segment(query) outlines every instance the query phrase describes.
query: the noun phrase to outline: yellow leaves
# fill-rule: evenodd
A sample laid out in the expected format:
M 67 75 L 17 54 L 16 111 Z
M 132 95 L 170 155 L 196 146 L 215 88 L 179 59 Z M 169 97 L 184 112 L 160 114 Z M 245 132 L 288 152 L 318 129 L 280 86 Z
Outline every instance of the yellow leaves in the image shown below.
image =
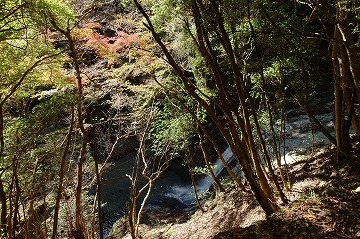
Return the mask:
M 73 29 L 71 33 L 72 37 L 76 40 L 88 40 L 89 37 L 89 35 L 90 37 L 93 32 L 94 31 L 90 28 L 77 28 Z
M 101 27 L 101 24 L 97 22 L 88 22 L 90 23 L 85 23 L 83 26 L 83 28 L 92 29 L 96 28 Z

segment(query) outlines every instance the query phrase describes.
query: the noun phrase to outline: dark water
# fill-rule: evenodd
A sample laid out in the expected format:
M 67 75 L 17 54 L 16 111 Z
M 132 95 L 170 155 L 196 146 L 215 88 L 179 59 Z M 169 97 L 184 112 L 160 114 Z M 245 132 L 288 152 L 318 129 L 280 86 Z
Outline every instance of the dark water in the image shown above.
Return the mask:
M 129 200 L 129 193 L 130 181 L 125 174 L 131 174 L 136 153 L 134 152 L 119 160 L 112 162 L 112 166 L 104 175 L 101 195 L 103 204 L 102 209 L 104 213 L 105 230 L 105 234 L 108 234 L 113 224 L 126 213 L 126 204 Z M 178 170 L 174 169 L 170 169 L 161 176 L 155 184 L 147 203 L 148 207 L 158 207 L 174 209 L 180 209 L 190 207 L 194 204 L 194 195 L 192 187 L 188 177 Z M 327 144 L 329 143 L 325 137 L 311 125 L 306 115 L 302 115 L 292 118 L 288 118 L 286 126 L 287 130 L 286 151 L 285 156 L 288 160 L 294 157 L 313 145 L 313 143 L 318 144 Z M 212 180 L 209 176 L 205 176 L 197 181 L 197 189 L 199 194 L 205 192 L 213 184 Z M 330 129 L 333 127 L 332 117 L 332 113 L 323 113 L 315 115 L 324 125 Z M 219 159 L 213 163 L 215 175 L 219 175 L 223 171 L 224 167 Z M 234 158 L 231 151 L 228 147 L 223 153 L 225 160 L 229 162 Z
M 126 203 L 130 202 L 130 181 L 126 174 L 131 175 L 135 161 L 136 153 L 134 152 L 119 160 L 114 161 L 107 172 L 103 174 L 103 178 L 101 192 L 102 204 L 102 208 L 104 219 L 104 231 L 106 235 L 110 232 L 112 225 L 121 217 L 125 215 L 126 209 Z M 176 208 L 186 207 L 193 202 L 190 200 L 185 204 L 184 204 L 170 196 L 166 196 L 166 192 L 171 190 L 172 185 L 190 185 L 190 183 L 181 173 L 174 170 L 169 170 L 162 175 L 154 184 L 149 198 L 146 205 L 178 209 Z M 144 185 L 145 181 L 140 181 L 138 188 Z M 141 203 L 143 196 L 137 201 Z M 189 194 L 190 196 L 192 190 L 190 187 Z M 145 191 L 142 196 L 146 195 Z
M 120 160 L 114 161 L 108 171 L 103 175 L 103 179 L 101 197 L 103 202 L 102 207 L 104 218 L 104 233 L 107 235 L 110 231 L 113 224 L 126 213 L 126 203 L 130 201 L 129 193 L 130 181 L 126 174 L 131 174 L 135 160 L 136 154 L 135 152 L 128 155 Z M 177 169 L 170 169 L 167 171 L 155 182 L 153 189 L 147 202 L 147 207 L 163 208 L 167 208 L 175 210 L 189 208 L 193 206 L 195 199 L 193 189 L 188 177 L 184 177 L 183 172 L 181 172 Z M 197 181 L 197 193 L 200 194 L 209 189 L 213 182 L 209 176 L 204 176 Z M 214 164 L 214 174 L 218 175 L 223 171 L 224 167 L 219 158 Z M 226 149 L 223 155 L 226 161 L 232 161 L 233 157 L 230 149 Z M 144 184 L 140 182 L 139 187 Z M 138 200 L 141 202 L 142 198 Z

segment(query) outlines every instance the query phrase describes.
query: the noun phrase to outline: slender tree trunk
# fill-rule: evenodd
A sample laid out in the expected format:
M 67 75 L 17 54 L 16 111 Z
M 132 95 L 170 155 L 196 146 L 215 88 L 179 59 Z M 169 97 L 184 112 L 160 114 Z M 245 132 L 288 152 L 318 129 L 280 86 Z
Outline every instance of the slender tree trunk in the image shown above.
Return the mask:
M 68 132 L 66 136 L 65 147 L 62 155 L 60 168 L 59 177 L 58 189 L 55 204 L 54 219 L 53 226 L 52 239 L 56 239 L 58 223 L 58 218 L 60 206 L 61 196 L 62 198 L 63 187 L 63 183 L 65 174 L 65 170 L 67 157 L 69 151 L 72 135 L 74 123 L 74 108 L 72 105 L 72 108 L 70 124 Z
M 9 194 L 8 198 L 9 202 L 9 208 L 7 220 L 7 226 L 8 238 L 13 238 L 13 232 L 12 228 L 13 228 L 12 222 L 13 212 L 13 200 L 14 182 L 14 175 L 11 180 L 11 182 L 9 186 Z
M 203 142 L 203 137 L 200 132 L 197 132 L 199 137 L 200 137 L 200 146 L 202 151 L 206 166 L 209 172 L 211 177 L 214 181 L 218 188 L 219 188 L 220 192 L 225 192 L 225 190 L 216 176 L 213 172 L 210 162 L 208 153 L 207 152 Z
M 347 53 L 350 71 L 352 75 L 352 77 L 354 81 L 355 87 L 358 97 L 360 97 L 360 64 L 358 55 L 357 48 L 354 43 L 353 38 L 349 24 L 349 23 L 346 18 L 345 20 L 341 21 L 336 25 L 339 30 Z
M 94 150 L 93 148 L 94 153 L 95 167 L 95 171 L 97 183 L 97 193 L 96 191 L 98 206 L 97 204 L 98 214 L 99 232 L 99 238 L 102 239 L 104 238 L 103 227 L 103 214 L 101 206 L 101 176 L 99 172 L 99 166 L 98 168 L 99 160 L 97 154 L 97 140 L 96 133 L 94 133 Z
M 343 132 L 344 128 L 344 120 L 343 101 L 341 85 L 342 80 L 341 79 L 341 70 L 339 60 L 339 51 L 340 45 L 339 47 L 340 32 L 338 27 L 336 27 L 334 33 L 334 40 L 332 48 L 332 61 L 333 65 L 334 87 L 335 111 L 334 110 L 335 120 L 335 131 L 337 151 L 338 158 L 342 154 L 346 154 L 346 147 L 347 149 L 346 143 L 344 140 Z
M 4 107 L 2 103 L 0 105 L 0 157 L 2 157 L 4 152 L 4 122 L 3 107 Z
M 256 114 L 255 109 L 253 102 L 249 93 L 247 92 L 251 107 L 251 109 L 259 139 L 260 139 L 260 143 L 264 157 L 265 161 L 267 164 L 271 179 L 273 182 L 276 188 L 279 193 L 281 199 L 285 204 L 288 201 L 280 186 L 278 182 L 277 176 L 275 174 L 272 166 L 271 161 L 266 145 L 265 141 L 262 134 L 258 119 Z M 285 179 L 283 176 L 283 172 L 280 164 L 279 168 L 281 177 L 283 180 L 284 185 L 287 191 L 288 191 L 287 184 Z M 273 121 L 271 113 L 271 111 L 269 111 L 270 122 L 270 126 L 274 131 Z M 268 107 L 269 105 L 268 98 L 267 100 L 266 98 L 267 103 Z M 263 82 L 265 80 L 263 77 Z M 261 71 L 263 72 L 263 68 Z M 263 73 L 261 75 L 263 76 Z M 265 96 L 266 97 L 266 93 Z
M 349 72 L 349 62 L 347 57 L 347 53 L 345 48 L 342 44 L 338 46 L 340 51 L 339 54 L 339 63 L 340 71 L 341 79 L 340 77 L 341 82 L 340 86 L 341 88 L 341 102 L 343 122 L 341 126 L 342 128 L 342 140 L 344 145 L 344 149 L 346 153 L 347 153 L 350 146 L 350 138 L 349 131 L 351 123 L 351 119 L 354 112 L 353 110 L 353 106 L 354 106 L 352 101 L 349 102 L 349 106 L 346 105 L 346 98 L 350 98 L 352 96 L 346 96 L 350 94 L 351 94 L 351 89 L 350 91 L 348 90 L 349 86 L 348 82 L 350 77 Z M 347 109 L 349 111 L 346 113 Z
M 14 155 L 14 161 L 13 172 L 15 191 L 15 195 L 14 206 L 12 224 L 12 236 L 15 236 L 16 234 L 16 229 L 18 225 L 19 221 L 18 214 L 19 216 L 19 211 L 20 199 L 21 189 L 19 184 L 18 171 L 18 159 L 16 155 Z
M 0 174 L 0 196 L 1 206 L 0 229 L 5 229 L 7 224 L 7 200 L 6 193 L 4 189 L 3 181 L 1 178 L 4 171 L 3 170 Z M 3 108 L 3 104 L 0 104 L 0 159 L 2 159 L 4 151 L 4 123 Z
M 292 186 L 291 180 L 290 180 L 288 167 L 286 159 L 286 113 L 284 103 L 281 104 L 283 104 L 281 110 L 281 130 L 280 134 L 279 141 L 278 159 L 278 163 L 279 167 L 283 166 L 281 164 L 281 140 L 283 143 L 283 156 L 285 171 L 287 179 L 287 181 L 289 184 L 289 191 Z M 287 182 L 286 181 L 284 175 L 280 176 L 284 178 L 283 182 Z
M 7 222 L 7 199 L 6 194 L 4 190 L 4 187 L 2 179 L 0 177 L 0 193 L 1 211 L 1 215 L 0 220 L 1 224 L 0 228 L 2 229 L 6 228 Z
M 75 71 L 75 75 L 77 80 L 77 93 L 78 99 L 76 107 L 78 125 L 82 135 L 82 142 L 77 164 L 77 182 L 75 194 L 75 233 L 78 238 L 85 238 L 85 229 L 82 204 L 82 196 L 83 176 L 84 172 L 83 166 L 85 161 L 86 149 L 88 141 L 88 132 L 86 128 L 85 129 L 83 114 L 84 113 L 83 106 L 83 85 L 82 80 L 79 60 L 76 47 L 75 45 L 75 41 L 71 35 L 71 31 L 70 27 L 65 30 L 60 27 L 59 26 L 55 19 L 50 18 L 50 21 L 53 26 L 56 29 L 66 37 L 69 43 L 69 49 L 71 53 L 71 57 L 74 64 Z
M 25 223 L 26 224 L 25 231 L 25 238 L 27 239 L 31 239 L 34 235 L 39 234 L 39 238 L 41 238 L 41 233 L 37 232 L 41 232 L 41 223 L 38 219 L 37 216 L 37 212 L 36 212 L 34 207 L 35 199 L 35 195 L 34 190 L 36 179 L 36 173 L 38 169 L 39 161 L 40 160 L 36 160 L 35 166 L 33 172 L 31 176 L 32 177 L 30 189 L 31 191 L 29 200 L 30 200 L 28 212 L 28 216 Z M 38 225 L 37 224 L 36 226 L 37 222 L 39 222 Z M 22 210 L 25 212 L 25 209 Z M 38 227 L 38 228 L 35 227 L 39 226 Z
M 193 191 L 195 196 L 196 202 L 199 208 L 202 213 L 205 212 L 205 211 L 202 206 L 198 196 L 197 190 L 196 183 L 193 166 L 192 163 L 193 162 L 192 158 L 190 154 L 190 150 L 188 148 L 185 153 L 186 162 L 188 167 L 189 173 L 190 175 L 193 188 Z
M 207 138 L 209 139 L 213 146 L 218 156 L 222 162 L 227 171 L 230 176 L 237 184 L 243 191 L 246 191 L 244 184 L 241 181 L 234 173 L 228 164 L 225 160 L 218 146 L 216 141 L 203 126 L 202 129 L 206 137 Z

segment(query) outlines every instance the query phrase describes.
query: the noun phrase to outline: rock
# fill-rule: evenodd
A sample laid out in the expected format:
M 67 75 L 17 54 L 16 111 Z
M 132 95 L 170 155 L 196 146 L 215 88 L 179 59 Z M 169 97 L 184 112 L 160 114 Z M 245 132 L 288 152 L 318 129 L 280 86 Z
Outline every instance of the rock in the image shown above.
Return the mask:
M 354 190 L 352 191 L 355 193 L 360 193 L 360 186 L 358 187 Z M 359 232 L 360 234 L 360 231 Z
M 104 21 L 100 23 L 101 25 L 101 27 L 97 27 L 93 29 L 99 34 L 105 37 L 115 37 L 117 36 L 117 32 L 116 29 L 107 22 L 105 21 Z
M 128 221 L 127 223 L 127 219 L 125 216 L 121 218 L 113 225 L 112 229 L 109 234 L 107 238 L 108 239 L 114 239 L 121 238 L 125 236 L 129 230 Z

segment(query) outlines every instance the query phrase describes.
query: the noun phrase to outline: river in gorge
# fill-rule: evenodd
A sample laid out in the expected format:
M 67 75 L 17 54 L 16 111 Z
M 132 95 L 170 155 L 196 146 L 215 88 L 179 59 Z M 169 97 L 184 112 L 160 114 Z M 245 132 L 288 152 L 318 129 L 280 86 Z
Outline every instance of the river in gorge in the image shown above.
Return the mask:
M 102 208 L 104 215 L 104 219 L 105 235 L 110 231 L 113 224 L 126 213 L 126 202 L 130 201 L 129 191 L 130 181 L 126 174 L 131 173 L 133 166 L 136 153 L 134 152 L 119 160 L 113 162 L 109 170 L 103 176 L 101 197 L 103 204 Z M 160 207 L 172 210 L 179 210 L 188 209 L 194 206 L 194 192 L 189 177 L 185 177 L 177 168 L 171 168 L 162 175 L 155 183 L 147 204 L 147 207 L 159 208 Z M 197 191 L 200 194 L 208 190 L 212 184 L 212 180 L 209 176 L 205 176 L 196 181 Z M 214 174 L 218 176 L 222 172 L 224 167 L 219 158 L 213 163 L 214 167 Z M 224 159 L 228 162 L 233 161 L 233 156 L 229 148 L 223 152 Z
M 120 159 L 114 160 L 108 170 L 103 176 L 101 197 L 102 199 L 102 208 L 104 215 L 104 233 L 108 234 L 113 224 L 126 213 L 126 202 L 130 201 L 129 191 L 130 181 L 125 174 L 131 174 L 134 164 L 134 160 L 137 152 L 133 152 Z M 176 168 L 169 168 L 155 183 L 148 201 L 147 207 L 160 207 L 175 210 L 179 210 L 194 207 L 194 194 L 189 177 Z M 282 149 L 282 160 L 288 163 L 299 159 L 305 151 L 315 145 L 320 146 L 329 144 L 328 140 L 310 124 L 308 116 L 301 114 L 294 117 L 288 117 L 286 124 L 286 136 L 285 157 Z M 332 107 L 331 103 L 326 104 L 329 109 L 315 115 L 318 119 L 330 131 L 333 127 L 332 115 L 331 111 Z M 202 193 L 208 190 L 212 184 L 212 179 L 205 175 L 197 180 L 196 184 L 198 193 Z M 213 161 L 215 175 L 220 175 L 223 170 L 223 165 L 219 159 Z M 228 147 L 223 153 L 224 158 L 228 163 L 234 159 L 231 151 Z M 238 169 L 240 167 L 233 167 Z

